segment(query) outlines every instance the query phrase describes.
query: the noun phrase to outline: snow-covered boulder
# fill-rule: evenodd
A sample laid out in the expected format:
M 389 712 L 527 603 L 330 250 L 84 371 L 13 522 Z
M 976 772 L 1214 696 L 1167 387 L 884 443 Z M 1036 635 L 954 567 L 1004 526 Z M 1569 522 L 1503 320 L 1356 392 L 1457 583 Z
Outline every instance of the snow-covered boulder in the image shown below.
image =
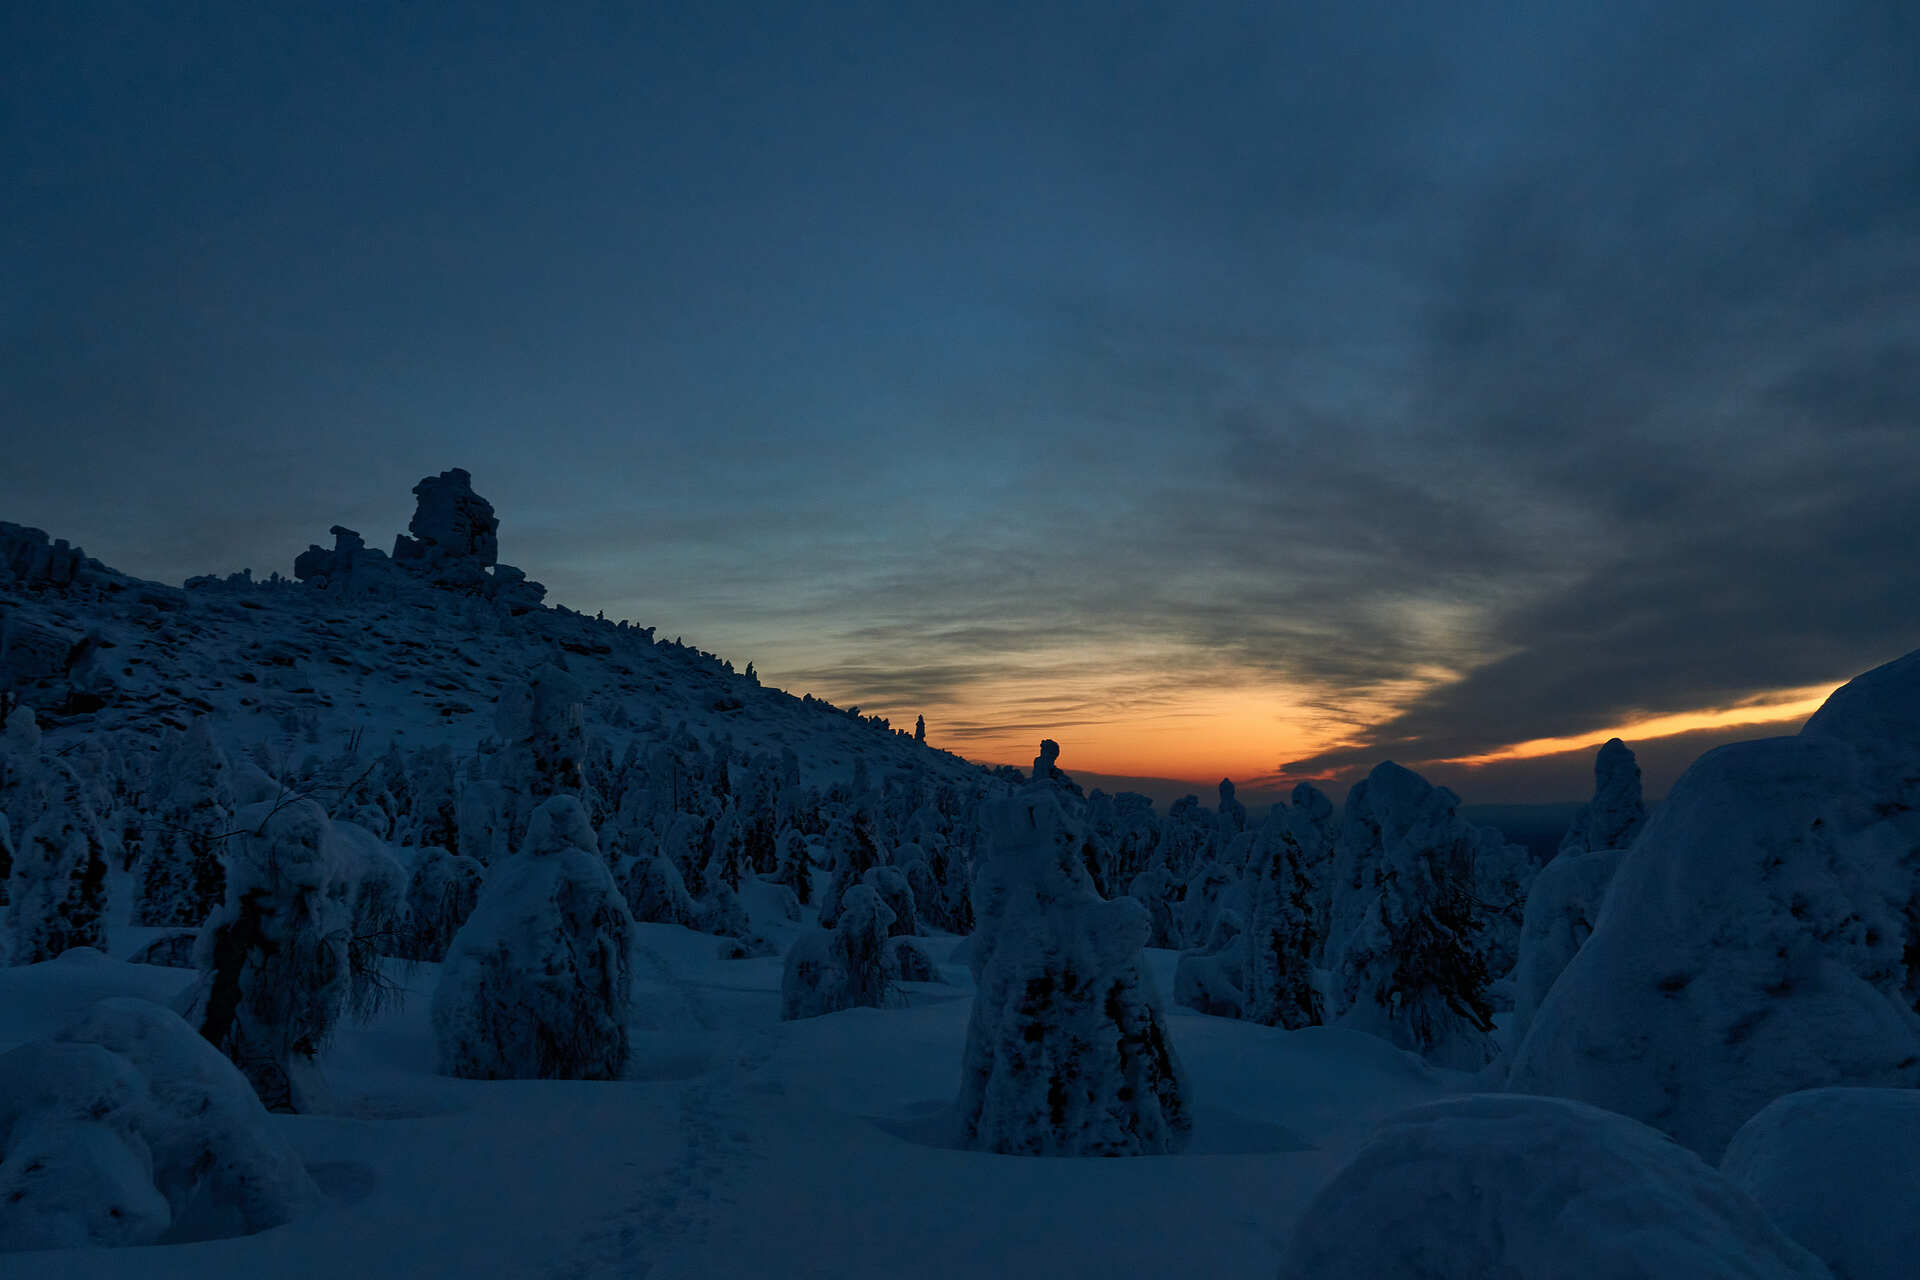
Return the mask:
M 481 1079 L 526 1078 L 615 1079 L 630 1055 L 626 1020 L 630 998 L 633 919 L 596 850 L 593 827 L 577 798 L 554 796 L 534 811 L 523 851 L 492 869 L 475 909 L 453 940 L 433 997 L 432 1016 L 439 1069 L 446 1074 Z
M 56 1036 L 0 1055 L 0 1250 L 198 1240 L 251 1233 L 284 1223 L 318 1206 L 321 1194 L 292 1150 L 276 1132 L 247 1079 L 176 1014 L 140 999 L 114 998 L 98 1002 Z
M 1839 1280 L 1897 1280 L 1920 1271 L 1920 1096 L 1919 1090 L 1836 1087 L 1802 1091 L 1776 1100 L 1745 1123 L 1729 1144 L 1719 1167 L 1728 1180 L 1752 1197 L 1786 1233 L 1825 1261 Z
M 268 1113 L 243 1074 L 173 1011 L 141 999 L 118 997 L 98 1001 L 56 1036 L 57 1041 L 101 1046 L 131 1063 L 147 1083 L 148 1107 L 142 1132 L 153 1157 L 155 1183 L 172 1207 L 171 1240 L 206 1239 L 257 1232 L 289 1221 L 318 1205 L 322 1197 L 295 1153 L 273 1126 Z
M 1060 808 L 1056 788 L 1045 778 L 985 808 L 992 849 L 973 886 L 977 926 L 969 956 L 978 989 L 969 1022 L 957 1108 L 962 1146 L 1010 1154 L 1075 1156 L 1163 1154 L 1183 1149 L 1193 1125 L 1186 1079 L 1171 1042 L 1160 997 L 1143 960 L 1150 924 L 1147 911 L 1131 899 L 1102 900 L 1094 891 L 1080 854 L 1082 840 Z
M 1591 933 L 1607 890 L 1624 854 L 1622 850 L 1606 849 L 1591 851 L 1563 851 L 1536 876 L 1527 898 L 1517 964 L 1513 972 L 1514 1010 L 1506 1031 L 1509 1058 L 1523 1039 L 1546 995 Z
M 1774 1226 L 1758 1206 L 1692 1153 L 1630 1118 L 1560 1099 L 1473 1095 L 1420 1106 L 1391 1117 L 1303 1210 L 1279 1273 L 1281 1280 L 1369 1280 L 1416 1276 L 1434 1280 L 1667 1280 L 1778 1280 L 1825 1277 L 1828 1269 Z
M 99 1046 L 41 1041 L 22 1045 L 0 1056 L 0 1251 L 67 1247 L 131 1245 L 156 1241 L 171 1223 L 171 1207 L 155 1185 L 152 1154 L 142 1135 L 148 1102 L 145 1082 L 129 1062 Z
M 1706 753 L 1681 778 L 1620 864 L 1592 932 L 1547 995 L 1516 1051 L 1507 1083 L 1512 1090 L 1582 1099 L 1653 1124 L 1709 1159 L 1717 1159 L 1735 1131 L 1774 1097 L 1827 1084 L 1920 1085 L 1920 1024 L 1907 997 L 1901 908 L 1911 891 L 1910 855 L 1897 826 L 1864 791 L 1859 757 L 1846 742 L 1804 735 L 1735 744 Z

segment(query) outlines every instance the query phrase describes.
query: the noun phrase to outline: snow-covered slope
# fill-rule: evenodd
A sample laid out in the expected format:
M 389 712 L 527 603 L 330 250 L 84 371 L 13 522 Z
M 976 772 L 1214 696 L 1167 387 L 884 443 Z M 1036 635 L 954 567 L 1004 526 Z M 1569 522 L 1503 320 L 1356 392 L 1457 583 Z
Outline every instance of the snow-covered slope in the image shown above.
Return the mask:
M 859 759 L 876 778 L 889 769 L 910 767 L 945 779 L 979 778 L 979 769 L 875 721 L 762 685 L 721 659 L 677 641 L 655 640 L 652 629 L 528 602 L 529 591 L 492 585 L 501 566 L 470 565 L 473 574 L 426 573 L 362 548 L 351 555 L 357 576 L 197 578 L 177 588 L 131 578 L 36 530 L 0 522 L 0 689 L 32 705 L 55 752 L 91 734 L 130 729 L 155 736 L 208 714 L 225 749 L 272 742 L 288 756 L 335 757 L 351 744 L 365 758 L 390 746 L 471 748 L 492 731 L 495 699 L 560 654 L 586 693 L 586 714 L 617 755 L 639 727 L 685 725 L 701 741 L 730 740 L 734 751 L 775 756 L 793 748 L 806 781 L 820 785 L 848 777 Z M 338 529 L 335 543 L 357 544 L 359 535 Z

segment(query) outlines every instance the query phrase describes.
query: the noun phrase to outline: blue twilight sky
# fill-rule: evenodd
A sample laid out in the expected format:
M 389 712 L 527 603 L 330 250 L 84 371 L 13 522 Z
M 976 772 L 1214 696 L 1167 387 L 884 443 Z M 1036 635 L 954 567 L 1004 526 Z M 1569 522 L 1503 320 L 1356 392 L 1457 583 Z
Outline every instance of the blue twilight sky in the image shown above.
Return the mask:
M 419 476 L 462 465 L 502 515 L 502 551 L 573 607 L 632 618 L 759 668 L 767 681 L 883 712 L 974 758 L 1026 760 L 1042 733 L 1061 739 L 1069 768 L 1196 779 L 1338 772 L 1383 758 L 1441 762 L 1757 702 L 1762 721 L 1920 640 L 1920 7 L 1909 3 L 741 4 L 92 4 L 9 5 L 0 21 L 0 518 L 38 525 L 148 577 L 281 568 L 338 520 L 385 546 L 405 524 Z M 1577 793 L 1585 751 L 1537 765 L 1435 766 L 1463 791 L 1493 799 Z

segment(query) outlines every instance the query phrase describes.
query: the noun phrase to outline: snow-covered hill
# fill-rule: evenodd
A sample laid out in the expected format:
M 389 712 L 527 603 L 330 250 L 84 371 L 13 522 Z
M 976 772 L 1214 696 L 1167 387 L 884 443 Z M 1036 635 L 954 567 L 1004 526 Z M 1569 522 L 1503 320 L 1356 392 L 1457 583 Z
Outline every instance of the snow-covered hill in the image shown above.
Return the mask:
M 713 654 L 653 635 L 655 630 L 539 603 L 541 589 L 494 560 L 490 543 L 466 554 L 391 558 L 363 546 L 358 534 L 335 526 L 335 550 L 312 549 L 298 559 L 305 578 L 198 577 L 179 588 L 129 577 L 34 529 L 0 522 L 0 689 L 35 707 L 48 743 L 57 750 L 92 734 L 130 729 L 154 737 L 210 715 L 219 744 L 230 751 L 266 741 L 293 755 L 379 754 L 391 746 L 472 748 L 493 731 L 494 701 L 558 655 L 586 690 L 585 712 L 618 755 L 639 728 L 681 725 L 703 742 L 725 741 L 747 755 L 796 752 L 804 778 L 818 785 L 849 778 L 858 760 L 875 776 L 907 768 L 944 780 L 980 777 L 981 770 L 879 722 L 767 687 Z M 399 547 L 426 545 L 450 504 L 489 522 L 492 508 L 472 493 L 463 470 L 423 480 L 421 509 Z

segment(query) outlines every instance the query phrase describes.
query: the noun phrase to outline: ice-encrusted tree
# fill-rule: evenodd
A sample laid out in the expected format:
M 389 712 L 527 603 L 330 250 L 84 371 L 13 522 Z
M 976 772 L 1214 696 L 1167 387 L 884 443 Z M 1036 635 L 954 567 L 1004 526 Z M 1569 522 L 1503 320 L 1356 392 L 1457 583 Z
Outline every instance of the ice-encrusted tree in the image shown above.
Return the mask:
M 1333 971 L 1332 1012 L 1342 1024 L 1373 1033 L 1448 1068 L 1479 1070 L 1492 1055 L 1492 1011 L 1487 992 L 1491 977 L 1482 947 L 1482 907 L 1476 895 L 1475 854 L 1484 836 L 1457 816 L 1457 795 L 1390 761 L 1378 766 L 1349 792 L 1338 845 L 1335 923 L 1341 929 L 1329 957 Z
M 641 856 L 630 868 L 623 887 L 623 895 L 636 922 L 693 926 L 700 917 L 700 909 L 687 889 L 678 867 L 671 857 L 662 854 L 655 856 Z
M 332 1034 L 349 995 L 349 912 L 331 891 L 338 870 L 326 812 L 312 799 L 252 805 L 235 816 L 242 834 L 229 841 L 225 900 L 203 929 L 195 949 L 202 978 L 183 994 L 177 1008 L 197 1030 L 239 1067 L 269 1110 L 300 1110 L 305 1097 L 300 1078 Z
M 796 829 L 788 828 L 780 841 L 780 862 L 773 882 L 790 887 L 800 905 L 810 904 L 813 896 L 811 851 L 806 837 Z
M 492 869 L 475 909 L 453 940 L 433 997 L 432 1016 L 439 1069 L 449 1075 L 485 1079 L 522 1078 L 616 1079 L 630 1055 L 626 1018 L 631 998 L 633 919 L 596 849 L 596 837 L 586 810 L 576 797 L 556 794 L 534 811 L 523 851 Z
M 1320 996 L 1313 979 L 1313 962 L 1322 942 L 1317 935 L 1316 902 L 1323 870 L 1309 847 L 1316 839 L 1310 818 L 1277 804 L 1257 832 L 1248 872 L 1244 1018 L 1266 1025 L 1292 1029 L 1318 1024 L 1324 1019 Z
M 20 966 L 49 960 L 76 946 L 107 950 L 106 899 L 107 866 L 90 815 L 86 812 L 82 784 L 70 769 L 49 763 L 42 774 L 48 790 L 39 815 L 33 819 L 15 852 L 10 879 L 11 889 L 7 925 L 11 937 L 10 962 Z
M 1010 1154 L 1077 1156 L 1163 1154 L 1184 1148 L 1192 1127 L 1185 1076 L 1168 1033 L 1161 1001 L 1143 961 L 1149 923 L 1145 909 L 1130 899 L 1103 900 L 1095 894 L 1080 858 L 1081 840 L 1060 807 L 1055 786 L 1045 777 L 984 809 L 993 848 L 973 888 L 977 924 L 970 958 L 978 989 L 969 1024 L 956 1109 L 963 1146 Z
M 781 1016 L 784 1021 L 812 1017 L 856 1007 L 884 1007 L 891 990 L 888 941 L 895 916 L 870 885 L 858 884 L 847 890 L 838 922 L 832 930 L 817 929 L 801 934 L 787 954 L 783 971 Z
M 134 902 L 133 921 L 144 926 L 200 926 L 224 898 L 224 850 L 236 806 L 229 764 L 212 736 L 210 717 L 201 716 L 184 733 L 168 740 L 153 780 L 163 790 L 143 833 L 139 883 Z
M 843 830 L 839 832 L 838 849 L 832 878 L 820 897 L 820 922 L 823 927 L 831 927 L 837 917 L 844 894 L 854 885 L 862 882 L 866 872 L 881 863 L 881 855 L 874 836 L 872 811 L 863 803 L 855 806 Z
M 1610 739 L 1597 751 L 1595 761 L 1595 792 L 1591 801 L 1581 807 L 1570 824 L 1558 851 L 1562 854 L 1628 848 L 1647 822 L 1647 811 L 1642 796 L 1642 776 L 1633 752 L 1619 738 Z
M 453 938 L 476 906 L 485 877 L 485 868 L 474 860 L 436 847 L 419 850 L 410 874 L 406 892 L 408 938 L 405 950 L 408 958 L 434 962 L 442 961 Z

